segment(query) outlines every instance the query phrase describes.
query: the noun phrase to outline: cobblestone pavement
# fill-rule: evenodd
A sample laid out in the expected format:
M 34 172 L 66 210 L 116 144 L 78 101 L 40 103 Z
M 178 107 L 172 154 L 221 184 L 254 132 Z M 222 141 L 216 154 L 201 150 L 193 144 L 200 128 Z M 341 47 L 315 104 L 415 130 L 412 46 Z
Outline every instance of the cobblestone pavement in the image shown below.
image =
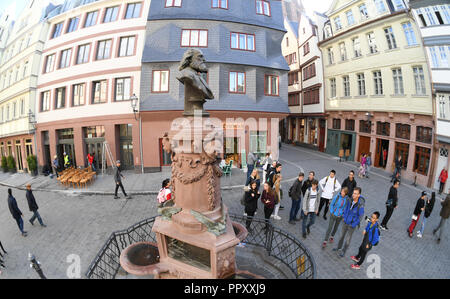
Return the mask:
M 25 229 L 30 234 L 25 238 L 21 236 L 14 220 L 9 213 L 6 198 L 6 187 L 0 186 L 0 217 L 0 239 L 8 253 L 4 259 L 7 267 L 0 278 L 37 278 L 37 274 L 29 267 L 27 260 L 28 252 L 32 252 L 42 264 L 43 271 L 50 278 L 65 278 L 69 263 L 66 258 L 73 253 L 79 255 L 81 260 L 81 276 L 85 273 L 90 263 L 109 236 L 112 231 L 124 229 L 140 220 L 156 215 L 156 200 L 154 195 L 136 196 L 129 200 L 120 199 L 115 200 L 108 196 L 99 195 L 91 196 L 53 192 L 35 192 L 41 215 L 48 226 L 42 229 L 37 223 L 33 227 L 28 221 L 32 213 L 28 211 L 24 191 L 14 189 L 13 192 L 24 215 Z M 383 231 L 380 243 L 368 254 L 377 254 L 381 260 L 381 278 L 450 278 L 450 230 L 448 226 L 443 239 L 438 246 L 431 231 L 439 221 L 440 204 L 439 199 L 425 229 L 425 233 L 422 239 L 407 237 L 406 229 L 410 222 L 413 209 L 422 189 L 414 187 L 404 181 L 399 189 L 399 206 L 394 213 L 389 224 L 390 231 Z M 359 271 L 351 270 L 350 256 L 356 253 L 362 239 L 362 228 L 354 233 L 352 242 L 345 258 L 339 258 L 332 250 L 332 244 L 322 251 L 321 246 L 327 223 L 322 217 L 317 218 L 309 236 L 306 240 L 302 239 L 300 222 L 293 225 L 287 223 L 291 200 L 285 197 L 282 203 L 286 208 L 279 213 L 283 220 L 274 220 L 276 225 L 293 234 L 303 242 L 312 253 L 316 261 L 318 278 L 367 278 L 366 271 L 368 265 L 364 264 Z M 334 157 L 307 149 L 283 145 L 280 156 L 283 164 L 283 187 L 285 194 L 300 170 L 304 171 L 315 170 L 318 178 L 326 176 L 331 168 L 336 170 L 338 179 L 341 183 L 350 169 L 357 169 L 353 162 L 339 163 Z M 388 174 L 375 169 L 369 179 L 356 179 L 366 199 L 366 215 L 376 210 L 380 211 L 383 218 L 385 211 L 384 205 L 390 184 Z M 232 213 L 243 214 L 243 208 L 240 204 L 242 189 L 238 187 L 222 192 L 223 200 Z M 155 178 L 155 186 L 146 185 L 146 189 L 156 190 L 160 187 Z M 232 185 L 241 175 L 237 169 L 235 176 L 228 184 Z M 256 217 L 263 217 L 262 205 L 260 203 Z M 340 229 L 336 236 L 340 236 Z

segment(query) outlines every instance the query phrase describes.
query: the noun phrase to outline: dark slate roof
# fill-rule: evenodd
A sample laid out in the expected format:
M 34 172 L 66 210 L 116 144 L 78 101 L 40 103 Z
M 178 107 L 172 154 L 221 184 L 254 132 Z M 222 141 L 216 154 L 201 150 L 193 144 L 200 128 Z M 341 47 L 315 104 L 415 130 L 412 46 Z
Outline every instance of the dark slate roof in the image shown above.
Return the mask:
M 290 20 L 287 20 L 288 23 L 294 33 L 297 38 L 299 37 L 299 30 L 298 32 L 299 26 L 299 22 L 295 22 Z
M 211 8 L 211 0 L 182 0 L 182 8 L 173 7 L 165 8 L 165 1 L 151 1 L 148 17 L 148 21 L 157 20 L 184 19 L 209 20 L 225 21 L 249 24 L 259 26 L 285 31 L 283 20 L 282 6 L 281 1 L 270 0 L 271 17 L 256 14 L 255 0 L 228 0 L 228 9 L 215 9 Z

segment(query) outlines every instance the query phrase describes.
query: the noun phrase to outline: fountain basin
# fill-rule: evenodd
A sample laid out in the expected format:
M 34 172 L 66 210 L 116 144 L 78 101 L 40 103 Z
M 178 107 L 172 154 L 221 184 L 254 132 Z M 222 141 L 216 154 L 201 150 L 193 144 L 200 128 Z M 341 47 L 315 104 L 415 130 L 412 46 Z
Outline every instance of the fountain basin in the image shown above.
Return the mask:
M 156 275 L 167 270 L 161 268 L 162 266 L 159 262 L 159 251 L 156 243 L 150 242 L 139 242 L 129 246 L 121 253 L 120 258 L 120 263 L 123 269 L 128 273 L 140 276 L 152 275 Z

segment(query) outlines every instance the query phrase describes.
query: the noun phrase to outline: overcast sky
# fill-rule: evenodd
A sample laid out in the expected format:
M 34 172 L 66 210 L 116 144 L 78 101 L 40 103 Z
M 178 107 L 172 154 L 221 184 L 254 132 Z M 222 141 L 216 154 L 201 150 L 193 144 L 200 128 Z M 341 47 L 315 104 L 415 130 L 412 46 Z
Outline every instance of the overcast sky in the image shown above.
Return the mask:
M 308 15 L 311 16 L 314 11 L 316 11 L 322 13 L 326 12 L 329 8 L 333 0 L 302 0 L 302 2 Z

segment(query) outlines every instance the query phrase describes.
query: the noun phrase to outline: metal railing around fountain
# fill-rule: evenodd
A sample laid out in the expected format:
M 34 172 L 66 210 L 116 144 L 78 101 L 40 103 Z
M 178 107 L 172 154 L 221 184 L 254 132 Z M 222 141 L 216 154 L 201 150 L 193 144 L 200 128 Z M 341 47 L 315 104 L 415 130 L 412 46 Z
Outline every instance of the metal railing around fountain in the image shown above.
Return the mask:
M 244 241 L 247 244 L 264 248 L 269 256 L 273 257 L 285 264 L 293 273 L 297 279 L 315 279 L 316 269 L 314 259 L 309 250 L 293 235 L 269 223 L 269 230 L 265 230 L 266 223 L 264 219 L 253 218 L 248 235 Z M 153 217 L 137 223 L 125 230 L 113 232 L 90 265 L 86 275 L 90 279 L 115 279 L 120 267 L 119 261 L 121 252 L 130 245 L 140 241 L 156 242 L 156 236 L 152 231 L 152 227 L 156 217 Z M 248 217 L 231 214 L 230 219 L 244 225 Z

